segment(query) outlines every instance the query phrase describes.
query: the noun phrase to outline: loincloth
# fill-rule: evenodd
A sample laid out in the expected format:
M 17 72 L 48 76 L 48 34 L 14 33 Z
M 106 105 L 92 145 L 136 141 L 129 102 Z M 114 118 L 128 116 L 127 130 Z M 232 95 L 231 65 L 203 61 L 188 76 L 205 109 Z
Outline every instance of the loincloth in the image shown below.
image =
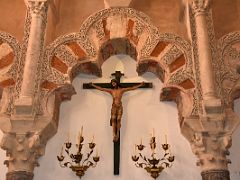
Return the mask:
M 122 115 L 123 111 L 123 108 L 121 104 L 120 105 L 112 104 L 111 114 L 114 115 L 118 116 L 116 115 Z

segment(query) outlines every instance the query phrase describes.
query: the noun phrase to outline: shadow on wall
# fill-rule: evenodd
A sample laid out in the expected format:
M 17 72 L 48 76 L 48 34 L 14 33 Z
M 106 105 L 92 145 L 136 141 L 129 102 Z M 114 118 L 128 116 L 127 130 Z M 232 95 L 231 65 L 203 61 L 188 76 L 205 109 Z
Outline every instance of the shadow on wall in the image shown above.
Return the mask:
M 239 139 L 240 135 L 240 127 L 238 127 L 238 128 L 234 133 L 232 139 L 232 146 L 230 150 L 230 158 L 232 162 L 229 166 L 229 167 L 231 174 L 231 180 L 239 180 L 240 178 L 240 160 L 239 162 L 240 156 L 239 150 L 240 148 L 240 143 Z M 238 99 L 234 101 L 234 110 L 237 115 L 240 116 L 240 99 Z
M 7 172 L 7 167 L 3 164 L 6 159 L 6 152 L 4 150 L 0 149 L 0 180 L 4 180 L 5 178 L 5 176 Z M 1 130 L 0 131 L 0 141 L 1 141 L 3 134 Z

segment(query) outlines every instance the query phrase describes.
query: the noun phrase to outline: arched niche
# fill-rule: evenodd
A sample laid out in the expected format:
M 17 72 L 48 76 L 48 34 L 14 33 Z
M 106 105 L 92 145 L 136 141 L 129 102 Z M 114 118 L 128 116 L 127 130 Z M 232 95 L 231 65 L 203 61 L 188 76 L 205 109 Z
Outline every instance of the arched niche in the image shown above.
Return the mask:
M 82 83 L 97 82 L 108 82 L 111 80 L 110 73 L 116 70 L 120 70 L 126 75 L 122 79 L 123 82 L 153 82 L 154 89 L 141 89 L 129 92 L 124 95 L 122 100 L 124 109 L 123 112 L 121 132 L 121 161 L 120 168 L 121 172 L 117 179 L 137 179 L 141 178 L 145 179 L 149 178 L 148 174 L 142 170 L 135 167 L 130 157 L 134 151 L 133 147 L 135 143 L 139 143 L 142 137 L 144 145 L 148 146 L 150 135 L 154 126 L 157 138 L 157 143 L 164 142 L 164 135 L 168 134 L 168 141 L 171 145 L 173 153 L 178 157 L 173 167 L 160 175 L 164 179 L 173 179 L 177 177 L 183 179 L 190 180 L 194 177 L 200 180 L 200 174 L 198 168 L 194 166 L 195 162 L 195 158 L 191 151 L 190 146 L 181 134 L 180 128 L 177 117 L 178 115 L 176 105 L 171 102 L 168 103 L 159 101 L 159 92 L 163 84 L 157 76 L 150 72 L 145 73 L 139 77 L 137 71 L 137 62 L 129 56 L 123 55 L 118 55 L 109 57 L 102 65 L 102 77 L 97 77 L 89 74 L 79 73 L 74 79 L 72 83 L 77 94 L 73 96 L 71 101 L 62 103 L 60 110 L 58 133 L 50 141 L 47 146 L 45 155 L 40 161 L 41 167 L 36 169 L 35 174 L 36 180 L 43 178 L 47 180 L 57 176 L 60 179 L 65 179 L 78 178 L 68 169 L 64 170 L 60 168 L 54 155 L 59 152 L 63 143 L 67 137 L 68 132 L 71 132 L 70 139 L 74 142 L 81 126 L 84 125 L 83 134 L 87 142 L 91 140 L 94 133 L 96 143 L 101 156 L 101 160 L 98 166 L 94 169 L 90 169 L 84 177 L 88 179 L 97 179 L 95 178 L 110 180 L 116 178 L 112 173 L 113 163 L 112 128 L 109 124 L 112 100 L 109 94 L 99 91 L 82 89 Z M 42 173 L 51 168 L 51 174 Z M 181 173 L 185 171 L 191 171 L 191 173 Z M 183 162 L 187 166 L 182 166 Z
M 193 67 L 191 55 L 191 48 L 189 44 L 181 38 L 172 34 L 160 34 L 157 27 L 152 24 L 148 16 L 140 12 L 130 8 L 112 8 L 99 11 L 88 18 L 81 27 L 79 32 L 70 34 L 60 37 L 47 47 L 45 53 L 43 69 L 43 80 L 40 89 L 47 93 L 63 86 L 67 84 L 70 85 L 75 76 L 80 72 L 101 76 L 101 66 L 104 61 L 113 55 L 122 54 L 128 55 L 136 60 L 138 73 L 142 74 L 149 71 L 154 73 L 163 81 L 165 86 L 176 86 L 179 92 L 183 90 L 194 94 L 195 85 L 194 84 Z M 162 99 L 169 100 L 173 100 L 174 98 L 166 96 L 167 92 Z
M 42 65 L 41 83 L 39 87 L 41 93 L 39 97 L 41 99 L 38 111 L 38 114 L 43 115 L 51 119 L 51 123 L 45 129 L 51 136 L 55 134 L 58 126 L 59 110 L 60 105 L 63 100 L 69 100 L 76 91 L 72 85 L 74 78 L 80 73 L 89 74 L 101 77 L 102 73 L 102 65 L 111 56 L 124 54 L 129 56 L 136 61 L 136 69 L 138 74 L 142 75 L 147 72 L 153 72 L 162 82 L 164 86 L 159 88 L 161 100 L 177 102 L 180 126 L 184 125 L 184 117 L 194 116 L 198 114 L 199 106 L 197 99 L 198 90 L 195 85 L 195 78 L 193 72 L 192 52 L 190 44 L 178 36 L 173 34 L 160 34 L 157 27 L 154 26 L 148 16 L 143 13 L 130 8 L 111 8 L 102 10 L 90 16 L 82 25 L 79 32 L 68 34 L 57 39 L 46 48 Z M 52 127 L 54 130 L 49 132 Z

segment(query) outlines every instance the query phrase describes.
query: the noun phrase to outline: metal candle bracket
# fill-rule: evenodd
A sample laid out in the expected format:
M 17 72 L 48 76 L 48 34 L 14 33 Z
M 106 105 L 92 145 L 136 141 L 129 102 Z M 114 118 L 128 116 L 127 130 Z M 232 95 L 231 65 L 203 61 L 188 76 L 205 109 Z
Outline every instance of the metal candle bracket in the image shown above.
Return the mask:
M 65 144 L 65 148 L 63 146 L 59 156 L 57 156 L 58 162 L 59 160 L 60 167 L 64 168 L 68 167 L 69 168 L 74 172 L 75 172 L 77 176 L 81 179 L 85 174 L 86 171 L 91 167 L 96 167 L 97 163 L 100 159 L 100 158 L 97 151 L 95 156 L 92 155 L 96 145 L 93 141 L 89 143 L 88 144 L 88 150 L 89 152 L 85 155 L 85 159 L 84 156 L 83 152 L 82 154 L 82 149 L 84 145 L 83 142 L 84 142 L 84 138 L 82 135 L 82 129 L 81 132 L 78 138 L 78 142 L 76 145 L 76 151 L 75 153 L 71 153 L 70 150 L 72 147 L 72 143 L 68 140 L 69 141 L 63 144 Z M 66 154 L 69 160 L 69 161 L 64 162 L 65 157 L 63 154 L 63 149 L 65 149 L 65 151 Z M 92 161 L 91 159 L 92 156 Z
M 132 157 L 132 159 L 135 163 L 136 167 L 140 168 L 144 168 L 151 176 L 153 179 L 157 179 L 162 171 L 166 168 L 170 168 L 171 167 L 175 157 L 170 153 L 170 146 L 167 142 L 167 141 L 161 146 L 164 152 L 164 154 L 162 158 L 156 158 L 156 154 L 155 152 L 157 147 L 156 140 L 155 136 L 152 136 L 150 140 L 150 147 L 152 152 L 150 155 L 151 158 L 148 158 L 144 155 L 142 153 L 146 146 L 142 144 L 142 140 L 141 143 L 139 145 L 135 145 L 135 153 Z M 137 151 L 138 149 L 139 153 L 137 154 L 136 150 Z

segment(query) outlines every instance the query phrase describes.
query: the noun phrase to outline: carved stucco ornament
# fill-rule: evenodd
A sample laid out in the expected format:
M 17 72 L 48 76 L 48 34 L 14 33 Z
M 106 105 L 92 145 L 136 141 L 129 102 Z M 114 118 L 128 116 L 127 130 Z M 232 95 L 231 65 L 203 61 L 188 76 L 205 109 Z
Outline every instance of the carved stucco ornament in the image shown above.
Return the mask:
M 101 76 L 101 66 L 103 62 L 113 55 L 120 54 L 126 54 L 136 60 L 137 64 L 136 69 L 140 75 L 148 71 L 156 74 L 163 83 L 163 87 L 161 91 L 161 100 L 175 100 L 178 106 L 179 116 L 179 121 L 182 133 L 190 142 L 194 153 L 199 157 L 198 165 L 202 167 L 204 172 L 203 176 L 210 177 L 207 170 L 215 168 L 226 171 L 228 161 L 226 157 L 231 143 L 231 134 L 238 124 L 239 120 L 228 105 L 233 103 L 231 99 L 226 106 L 221 104 L 221 109 L 220 113 L 205 114 L 202 98 L 202 91 L 200 83 L 198 56 L 196 56 L 197 42 L 193 39 L 191 44 L 178 36 L 171 34 L 160 34 L 158 30 L 146 15 L 131 8 L 113 8 L 100 11 L 89 17 L 81 26 L 80 31 L 57 38 L 53 43 L 46 47 L 43 54 L 42 37 L 38 54 L 43 60 L 36 62 L 36 84 L 32 86 L 31 92 L 36 98 L 34 101 L 34 116 L 33 120 L 34 124 L 30 123 L 26 125 L 28 117 L 23 115 L 18 117 L 14 116 L 14 101 L 7 101 L 8 97 L 15 98 L 21 96 L 22 86 L 24 82 L 23 74 L 25 73 L 24 66 L 26 55 L 32 17 L 29 9 L 26 19 L 25 38 L 20 51 L 20 47 L 16 41 L 7 43 L 15 53 L 16 62 L 11 66 L 18 70 L 13 72 L 12 77 L 16 82 L 11 90 L 6 87 L 3 91 L 1 103 L 1 119 L 0 126 L 4 133 L 4 137 L 0 147 L 6 150 L 10 158 L 5 162 L 10 169 L 19 172 L 19 176 L 25 176 L 25 172 L 30 174 L 37 163 L 38 157 L 44 154 L 44 149 L 47 142 L 57 131 L 58 124 L 59 106 L 63 100 L 70 100 L 75 91 L 72 85 L 72 81 L 77 74 L 81 72 Z M 45 30 L 46 16 L 40 16 L 44 19 L 41 32 Z M 205 5 L 202 7 L 209 9 L 208 4 L 204 3 L 194 5 Z M 230 99 L 229 95 L 224 95 L 224 99 Z M 9 180 L 15 174 L 8 174 Z M 234 97 L 239 97 L 234 93 L 229 93 Z M 26 124 L 23 128 L 21 121 Z M 1 38 L 6 41 L 9 37 L 5 38 Z M 192 34 L 196 35 L 193 29 Z M 213 101 L 213 106 L 216 102 L 217 101 Z
M 2 94 L 1 109 L 1 128 L 4 133 L 4 137 L 0 146 L 6 150 L 9 158 L 5 162 L 9 169 L 8 178 L 27 176 L 31 179 L 33 170 L 37 163 L 39 157 L 44 154 L 44 149 L 47 142 L 57 131 L 59 110 L 60 103 L 64 100 L 70 100 L 75 91 L 71 83 L 74 77 L 80 72 L 94 74 L 100 76 L 102 63 L 111 56 L 122 53 L 130 56 L 137 61 L 137 71 L 141 74 L 148 71 L 156 74 L 164 83 L 164 96 L 161 98 L 169 98 L 168 89 L 173 89 L 180 93 L 184 100 L 177 99 L 180 109 L 183 105 L 192 104 L 191 109 L 180 113 L 183 117 L 186 114 L 197 114 L 198 108 L 197 101 L 193 98 L 196 94 L 193 76 L 193 65 L 191 57 L 191 47 L 189 43 L 176 35 L 170 34 L 159 34 L 158 29 L 153 25 L 148 17 L 142 13 L 129 8 L 113 8 L 103 10 L 89 17 L 82 25 L 79 32 L 60 37 L 47 47 L 42 57 L 42 48 L 43 38 L 37 46 L 39 51 L 35 58 L 43 57 L 43 61 L 34 61 L 36 78 L 35 85 L 28 88 L 24 74 L 26 72 L 24 60 L 28 57 L 29 45 L 29 39 L 31 36 L 31 25 L 34 11 L 29 7 L 26 19 L 25 38 L 20 51 L 20 46 L 15 50 L 13 44 L 9 43 L 13 50 L 17 52 L 16 61 L 13 65 L 17 70 L 12 78 L 17 82 L 13 86 L 11 93 L 7 92 Z M 10 97 L 15 100 L 25 93 L 30 95 L 34 95 L 34 113 L 29 116 L 29 114 L 21 114 L 15 112 L 16 103 L 12 101 L 5 101 Z M 46 16 L 41 16 L 43 23 L 40 31 L 44 31 L 46 20 Z M 42 9 L 46 12 L 46 8 Z M 116 29 L 116 21 L 118 25 Z

